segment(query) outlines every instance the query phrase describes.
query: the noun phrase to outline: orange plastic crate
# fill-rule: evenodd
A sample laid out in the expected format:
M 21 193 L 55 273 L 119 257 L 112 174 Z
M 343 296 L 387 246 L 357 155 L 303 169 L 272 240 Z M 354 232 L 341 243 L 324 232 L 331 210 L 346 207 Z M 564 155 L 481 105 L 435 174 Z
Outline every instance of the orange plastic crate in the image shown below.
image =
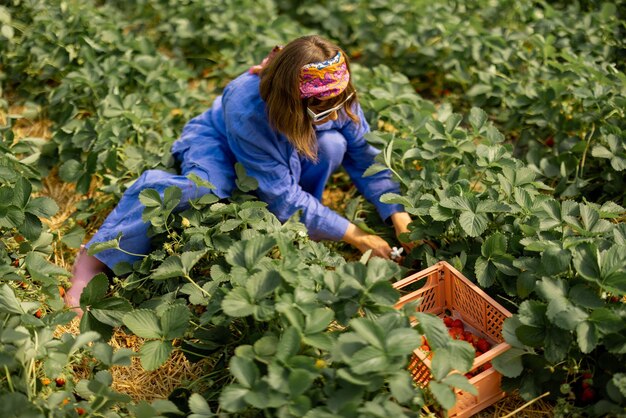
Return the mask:
M 449 310 L 453 317 L 458 318 L 475 330 L 477 334 L 487 339 L 492 345 L 491 349 L 475 359 L 471 371 L 475 370 L 511 347 L 503 340 L 502 331 L 503 321 L 512 314 L 448 263 L 443 261 L 395 283 L 394 287 L 402 292 L 402 289 L 420 280 L 426 279 L 425 283 L 420 289 L 404 294 L 395 305 L 397 309 L 409 302 L 419 299 L 422 300 L 416 311 L 442 316 Z M 491 368 L 477 374 L 468 380 L 479 390 L 477 396 L 461 391 L 456 392 L 456 405 L 447 412 L 450 417 L 460 418 L 469 417 L 504 397 L 505 393 L 501 389 L 501 373 Z M 430 361 L 425 353 L 418 348 L 413 352 L 409 365 L 409 369 L 415 382 L 419 385 L 425 386 L 432 377 L 430 370 Z

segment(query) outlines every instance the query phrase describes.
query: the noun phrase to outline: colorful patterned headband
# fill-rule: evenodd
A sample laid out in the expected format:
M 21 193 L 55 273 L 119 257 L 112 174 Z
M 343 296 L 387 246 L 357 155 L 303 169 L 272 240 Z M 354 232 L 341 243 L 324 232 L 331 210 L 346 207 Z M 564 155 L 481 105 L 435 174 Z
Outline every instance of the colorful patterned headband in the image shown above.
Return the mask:
M 330 98 L 338 96 L 348 85 L 350 77 L 345 60 L 340 51 L 333 58 L 320 62 L 305 65 L 301 68 L 300 81 L 300 87 L 301 98 L 308 98 L 312 97 L 325 98 Z

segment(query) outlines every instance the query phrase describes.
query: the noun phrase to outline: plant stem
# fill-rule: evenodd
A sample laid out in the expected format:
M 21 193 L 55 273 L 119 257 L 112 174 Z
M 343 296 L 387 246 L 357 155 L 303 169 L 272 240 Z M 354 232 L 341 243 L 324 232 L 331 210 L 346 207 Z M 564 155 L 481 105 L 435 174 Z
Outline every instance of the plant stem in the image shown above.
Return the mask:
M 185 275 L 184 278 L 186 279 L 193 285 L 202 292 L 208 297 L 210 298 L 212 295 L 207 291 L 197 284 L 189 275 Z
M 9 371 L 7 366 L 5 365 L 4 367 L 5 373 L 7 377 L 7 382 L 9 386 L 10 391 L 13 392 L 15 391 L 14 388 L 12 381 L 10 372 Z

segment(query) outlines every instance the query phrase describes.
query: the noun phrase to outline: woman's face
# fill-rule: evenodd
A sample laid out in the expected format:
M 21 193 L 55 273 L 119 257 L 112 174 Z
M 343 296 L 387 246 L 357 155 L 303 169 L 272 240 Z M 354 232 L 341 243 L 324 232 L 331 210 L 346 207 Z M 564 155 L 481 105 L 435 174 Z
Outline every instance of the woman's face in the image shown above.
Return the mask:
M 317 125 L 325 123 L 331 120 L 333 121 L 338 118 L 338 111 L 342 109 L 346 102 L 353 96 L 354 92 L 348 95 L 344 100 L 343 98 L 344 94 L 337 97 L 327 98 L 329 97 L 318 98 L 314 97 L 310 99 L 307 108 L 307 112 L 314 125 Z
M 333 107 L 333 98 L 314 98 L 310 101 L 312 102 L 308 107 L 311 111 L 317 114 L 321 113 Z M 317 120 L 311 122 L 315 125 L 320 125 L 329 121 L 337 120 L 338 116 L 338 111 L 334 109 L 329 115 L 322 119 Z

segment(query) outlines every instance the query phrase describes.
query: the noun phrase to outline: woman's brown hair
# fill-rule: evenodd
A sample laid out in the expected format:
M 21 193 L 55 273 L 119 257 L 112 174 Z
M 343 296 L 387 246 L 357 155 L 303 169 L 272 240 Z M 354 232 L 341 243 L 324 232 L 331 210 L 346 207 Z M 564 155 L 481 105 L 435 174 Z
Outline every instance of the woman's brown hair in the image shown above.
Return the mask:
M 317 160 L 317 141 L 312 122 L 306 111 L 307 105 L 318 106 L 323 102 L 316 98 L 302 99 L 300 95 L 300 72 L 302 67 L 307 64 L 328 60 L 341 51 L 345 59 L 348 70 L 350 72 L 349 60 L 344 51 L 332 43 L 316 35 L 311 35 L 295 39 L 286 45 L 267 65 L 261 72 L 260 93 L 262 98 L 265 102 L 269 121 L 273 128 L 285 135 L 300 154 L 311 160 Z M 337 96 L 331 99 L 323 101 L 325 108 L 330 108 L 344 101 L 349 94 L 355 91 L 351 79 L 345 90 Z M 356 123 L 358 119 L 352 111 L 352 106 L 357 99 L 355 93 L 344 106 L 346 113 Z

